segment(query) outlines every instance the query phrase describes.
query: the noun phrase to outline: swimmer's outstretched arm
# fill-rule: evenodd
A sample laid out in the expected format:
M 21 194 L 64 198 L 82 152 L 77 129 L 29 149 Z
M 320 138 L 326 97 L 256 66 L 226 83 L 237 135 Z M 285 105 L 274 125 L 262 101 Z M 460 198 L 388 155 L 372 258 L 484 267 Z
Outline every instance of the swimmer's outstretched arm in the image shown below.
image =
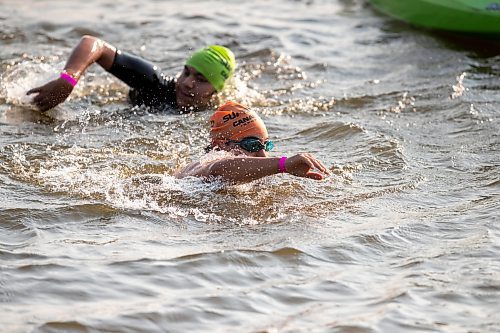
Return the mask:
M 116 51 L 115 47 L 103 41 L 96 37 L 86 35 L 82 37 L 78 45 L 73 50 L 63 70 L 75 79 L 78 80 L 88 67 L 95 62 L 107 70 L 112 66 L 115 57 Z M 65 101 L 72 91 L 74 86 L 62 78 L 58 78 L 46 84 L 28 91 L 26 95 L 37 94 L 33 100 L 41 111 L 45 111 L 50 109 Z
M 281 173 L 279 166 L 280 158 L 270 157 L 259 157 L 237 156 L 220 160 L 205 164 L 198 163 L 187 167 L 176 174 L 176 178 L 183 178 L 189 176 L 193 176 L 208 179 L 218 178 L 231 183 L 245 183 L 268 176 Z M 329 175 L 330 173 L 326 166 L 311 154 L 305 153 L 301 153 L 288 158 L 285 162 L 286 172 L 295 176 L 317 180 L 321 180 L 324 178 L 323 173 Z M 319 170 L 321 172 L 314 172 L 313 169 Z

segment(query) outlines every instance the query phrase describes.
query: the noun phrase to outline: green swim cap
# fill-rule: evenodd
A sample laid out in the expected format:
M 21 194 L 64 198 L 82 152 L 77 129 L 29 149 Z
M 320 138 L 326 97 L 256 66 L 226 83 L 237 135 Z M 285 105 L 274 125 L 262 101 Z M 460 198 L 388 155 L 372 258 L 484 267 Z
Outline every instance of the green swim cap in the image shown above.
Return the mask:
M 236 64 L 234 55 L 231 50 L 225 47 L 217 45 L 212 45 L 205 48 L 198 50 L 187 60 L 186 64 L 194 68 L 204 76 L 212 85 L 217 91 L 221 91 L 223 89 L 225 81 L 233 74 Z

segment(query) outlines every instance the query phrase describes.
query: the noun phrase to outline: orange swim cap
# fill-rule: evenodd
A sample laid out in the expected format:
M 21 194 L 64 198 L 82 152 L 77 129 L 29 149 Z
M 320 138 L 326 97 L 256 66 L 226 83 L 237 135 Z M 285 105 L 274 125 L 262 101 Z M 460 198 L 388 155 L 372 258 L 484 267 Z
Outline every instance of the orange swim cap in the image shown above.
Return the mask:
M 260 139 L 268 139 L 268 133 L 264 123 L 257 113 L 236 102 L 228 101 L 217 109 L 210 118 L 211 133 L 210 133 L 212 140 L 230 140 L 239 141 L 244 138 L 249 137 L 256 137 Z

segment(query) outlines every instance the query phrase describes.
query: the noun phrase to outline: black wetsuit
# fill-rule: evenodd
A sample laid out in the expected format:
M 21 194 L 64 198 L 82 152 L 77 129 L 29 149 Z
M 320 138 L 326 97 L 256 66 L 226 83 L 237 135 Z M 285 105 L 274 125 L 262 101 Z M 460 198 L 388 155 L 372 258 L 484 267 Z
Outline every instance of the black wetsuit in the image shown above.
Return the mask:
M 175 90 L 175 79 L 164 75 L 158 67 L 143 59 L 121 51 L 117 51 L 112 65 L 108 72 L 112 74 L 125 83 L 130 87 L 129 96 L 133 105 L 144 105 L 155 108 L 162 109 L 166 107 L 177 109 Z

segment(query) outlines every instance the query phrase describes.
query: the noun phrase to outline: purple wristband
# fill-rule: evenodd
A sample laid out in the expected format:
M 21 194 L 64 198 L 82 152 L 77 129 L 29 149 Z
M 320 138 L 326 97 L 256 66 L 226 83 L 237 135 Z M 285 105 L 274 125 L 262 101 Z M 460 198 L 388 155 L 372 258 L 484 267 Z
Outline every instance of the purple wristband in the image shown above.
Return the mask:
M 287 172 L 285 165 L 285 163 L 287 159 L 287 158 L 288 157 L 285 156 L 281 157 L 281 158 L 279 162 L 279 168 L 280 172 L 285 173 Z
M 65 80 L 70 83 L 74 88 L 78 82 L 78 80 L 77 80 L 73 77 L 65 72 L 62 72 L 59 77 Z

